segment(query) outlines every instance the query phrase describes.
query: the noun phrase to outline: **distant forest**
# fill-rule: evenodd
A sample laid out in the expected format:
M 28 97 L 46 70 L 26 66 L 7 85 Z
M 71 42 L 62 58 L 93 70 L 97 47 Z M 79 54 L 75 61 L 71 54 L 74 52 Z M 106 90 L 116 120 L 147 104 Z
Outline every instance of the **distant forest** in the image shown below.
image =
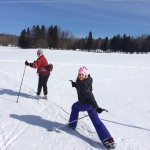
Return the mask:
M 76 50 L 98 52 L 113 52 L 134 53 L 145 53 L 150 52 L 150 35 L 146 35 L 136 36 L 136 37 L 125 35 L 127 34 L 121 35 L 115 35 L 111 38 L 105 37 L 107 38 L 100 38 L 100 37 L 96 39 L 92 37 L 92 32 L 91 30 L 85 38 L 78 38 L 74 36 L 71 32 L 67 31 L 62 31 L 61 28 L 56 25 L 55 26 L 51 25 L 51 26 L 46 28 L 43 24 L 41 27 L 39 25 L 35 26 L 35 25 L 31 28 L 29 28 L 22 30 L 20 36 L 5 34 L 0 34 L 0 45 L 5 46 L 11 45 L 12 46 L 17 46 L 24 49 L 29 48 L 43 48 L 56 49 L 60 49 L 60 50 L 64 49 L 71 50 L 69 49 Z

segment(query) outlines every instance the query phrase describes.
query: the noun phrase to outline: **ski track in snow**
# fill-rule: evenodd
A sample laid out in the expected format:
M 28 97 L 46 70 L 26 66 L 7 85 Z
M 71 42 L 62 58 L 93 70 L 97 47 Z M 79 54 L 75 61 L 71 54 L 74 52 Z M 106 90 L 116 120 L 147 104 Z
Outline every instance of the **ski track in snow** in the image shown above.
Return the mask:
M 23 60 L 1 59 L 0 70 L 0 78 L 2 86 L 0 88 L 1 92 L 0 99 L 0 109 L 3 113 L 0 114 L 0 120 L 1 124 L 0 133 L 0 150 L 14 150 L 14 146 L 18 145 L 22 138 L 27 136 L 34 129 L 39 136 L 40 142 L 33 139 L 32 148 L 29 149 L 41 149 L 41 146 L 46 146 L 44 150 L 50 149 L 55 150 L 61 146 L 62 149 L 71 148 L 62 142 L 60 144 L 60 139 L 68 142 L 74 150 L 82 149 L 91 150 L 97 150 L 95 149 L 103 150 L 105 149 L 99 140 L 94 128 L 89 124 L 90 120 L 88 117 L 79 121 L 76 132 L 68 128 L 67 125 L 59 129 L 60 134 L 54 131 L 50 132 L 46 131 L 46 128 L 57 127 L 67 123 L 69 118 L 70 113 L 67 108 L 69 106 L 61 106 L 63 99 L 71 98 L 75 99 L 78 97 L 68 90 L 68 83 L 64 82 L 54 82 L 50 77 L 51 86 L 51 90 L 57 90 L 57 92 L 49 96 L 47 101 L 42 99 L 38 101 L 32 97 L 36 94 L 31 86 L 35 83 L 31 83 L 32 85 L 28 85 L 27 82 L 22 84 L 21 95 L 19 99 L 19 103 L 16 103 L 17 93 L 19 89 L 22 73 L 23 70 L 17 73 L 18 77 L 16 79 L 16 69 L 11 67 L 8 71 L 4 71 L 6 67 L 3 67 L 3 64 L 8 63 L 22 64 L 25 62 Z M 144 144 L 142 148 L 141 144 L 136 141 L 137 140 L 134 135 L 150 138 L 150 129 L 139 126 L 130 119 L 123 117 L 118 114 L 110 113 L 108 119 L 102 119 L 103 122 L 109 127 L 113 126 L 115 135 L 119 134 L 121 136 L 114 136 L 117 146 L 116 150 L 141 150 L 145 150 Z M 115 77 L 111 76 L 107 79 L 103 78 L 94 79 L 94 82 L 103 84 L 108 83 L 132 81 L 144 80 L 150 77 L 150 74 L 135 74 L 125 77 Z M 117 69 L 134 71 L 149 71 L 150 67 L 144 66 L 135 66 L 131 64 L 127 66 L 121 65 L 104 65 L 93 63 L 84 63 L 89 67 L 97 68 L 113 69 Z M 84 64 L 80 63 L 64 63 L 53 61 L 54 64 L 63 68 L 68 67 L 78 67 Z M 37 121 L 40 120 L 47 123 L 46 125 L 36 121 L 34 125 L 34 120 L 29 120 L 30 117 L 36 119 L 40 115 L 42 119 L 37 119 Z M 48 144 L 45 140 L 45 137 L 49 142 L 49 137 L 55 144 L 50 143 L 48 146 L 40 144 L 44 142 Z M 111 92 L 116 92 L 116 89 L 112 89 L 108 96 L 112 96 Z M 47 126 L 49 119 L 52 123 L 49 127 Z M 129 132 L 129 136 L 127 138 L 125 132 Z M 110 89 L 108 87 L 104 87 L 105 91 Z M 62 76 L 65 75 L 66 71 L 62 72 Z M 65 93 L 65 98 L 63 96 L 61 97 L 62 93 Z M 126 101 L 117 104 L 124 103 L 126 106 Z M 29 148 L 25 147 L 23 150 L 27 150 Z M 116 106 L 112 106 L 113 109 L 116 109 Z M 119 133 L 123 131 L 123 136 Z M 56 94 L 60 91 L 60 95 Z M 120 97 L 122 93 L 117 95 Z M 17 109 L 13 109 L 14 106 Z M 85 116 L 84 112 L 82 115 Z M 55 123 L 59 121 L 60 123 Z M 18 50 L 15 51 L 18 53 Z M 25 79 L 28 81 L 28 78 Z M 5 65 L 9 68 L 9 66 Z M 9 105 L 11 106 L 9 109 Z
M 29 126 L 26 126 L 22 128 L 20 120 L 19 122 L 11 123 L 10 127 L 11 125 L 12 127 L 12 124 L 16 125 L 9 131 L 9 134 L 4 137 L 4 134 L 3 136 L 3 140 L 1 148 L 3 150 L 7 149 L 7 147 L 8 147 L 14 142 L 15 142 L 16 139 L 19 138 L 28 127 Z M 50 100 L 51 104 L 49 105 L 50 104 L 46 102 L 43 100 L 38 101 L 40 102 L 35 102 L 38 103 L 40 105 L 39 110 L 40 111 L 44 109 L 49 111 L 47 112 L 50 113 L 54 116 L 55 114 L 55 118 L 61 117 L 62 118 L 67 122 L 68 116 L 69 113 L 65 112 L 62 110 L 60 109 L 62 108 Z M 96 136 L 92 133 L 88 133 L 90 132 L 86 131 L 86 127 L 88 130 L 92 130 L 83 120 L 82 123 L 80 123 L 78 129 L 77 127 L 77 131 L 78 131 L 82 134 L 86 135 L 86 137 L 88 137 L 92 139 L 96 139 L 93 137 Z M 99 143 L 93 142 L 90 141 L 92 145 L 98 149 L 102 149 L 98 147 L 100 147 L 101 146 L 97 144 Z M 74 131 L 70 131 L 74 133 L 80 140 L 81 136 L 78 132 Z M 85 148 L 91 150 L 92 150 L 91 146 L 89 145 L 88 147 L 88 145 L 84 140 Z M 57 112 L 54 111 L 57 110 L 59 109 L 59 111 Z M 20 130 L 17 128 L 21 128 Z M 83 122 L 84 125 L 82 125 Z M 1 133 L 2 135 L 2 130 Z M 32 93 L 31 91 L 30 93 Z M 66 115 L 67 113 L 67 117 Z M 53 104 L 55 105 L 52 105 Z M 98 142 L 98 139 L 97 140 Z
M 124 69 L 139 70 L 150 70 L 150 67 L 148 66 L 134 66 L 130 65 L 126 66 L 120 65 L 107 65 L 95 64 L 91 64 L 87 63 L 84 65 L 86 65 L 90 67 L 96 67 L 105 68 Z M 73 63 L 69 64 L 69 63 L 56 62 L 52 62 L 53 64 L 61 66 L 78 66 L 76 67 L 81 66 L 84 64 L 78 63 Z M 5 59 L 1 60 L 0 61 L 1 62 L 16 63 L 24 63 L 24 61 L 20 60 L 21 61 L 17 60 L 10 60 L 12 59 L 8 60 L 3 60 Z
M 11 121 L 9 124 L 9 126 L 13 126 L 13 127 L 9 132 L 9 134 L 5 136 L 5 141 L 3 141 L 3 146 L 0 148 L 3 150 L 7 149 L 7 147 L 9 147 L 20 135 L 21 137 L 21 133 L 22 135 L 24 131 L 28 128 L 27 126 L 23 127 L 23 129 L 19 130 L 19 128 L 22 128 L 21 122 L 22 121 L 16 121 L 12 123 Z M 50 105 L 44 101 L 46 100 L 40 100 L 39 102 L 35 102 L 40 105 L 38 107 L 39 111 L 46 109 L 44 110 L 48 110 L 48 113 L 52 113 L 50 114 L 56 117 L 54 118 L 56 118 L 60 117 L 64 119 L 66 123 L 68 120 L 68 114 L 67 112 L 67 117 L 63 117 L 66 115 L 61 113 L 65 111 L 60 111 L 60 110 L 57 112 L 54 111 L 59 109 L 57 108 L 62 108 L 60 107 L 54 103 L 53 103 L 54 105 L 50 104 L 53 106 L 48 106 Z M 86 149 L 90 149 L 92 150 L 92 148 L 88 146 L 86 142 L 84 142 Z M 81 135 L 78 133 L 73 131 L 74 133 L 77 137 L 81 138 Z M 81 133 L 86 134 L 84 135 L 89 136 L 86 132 L 84 133 L 81 129 Z M 29 93 L 31 94 L 32 92 L 30 91 Z M 92 143 L 96 145 L 93 141 Z M 32 96 L 34 96 L 33 94 Z M 55 108 L 54 106 L 55 105 Z M 28 110 L 29 112 L 29 109 Z
M 68 121 L 69 113 L 66 111 L 60 106 L 53 102 L 54 101 L 49 100 L 48 101 L 50 101 L 50 106 L 48 102 L 47 104 L 47 101 L 41 99 L 40 99 L 38 103 L 42 106 L 43 110 L 45 107 L 49 112 L 53 113 L 51 112 L 55 112 L 55 115 L 57 118 L 58 116 L 64 119 L 67 124 Z M 87 137 L 94 138 L 91 136 L 93 136 L 90 132 L 90 135 L 87 133 L 91 131 L 86 132 L 86 131 L 85 127 L 83 127 L 80 123 L 78 129 L 77 127 L 78 131 L 80 131 L 83 135 L 84 133 Z M 78 132 L 74 131 L 70 131 L 77 135 L 77 137 L 81 138 L 81 136 Z M 88 150 L 92 150 L 91 146 L 89 149 L 89 146 L 86 146 L 87 144 L 84 140 L 84 144 L 85 144 L 87 150 L 90 149 Z M 94 144 L 96 148 L 100 147 L 99 145 L 93 142 L 91 143 Z M 84 126 L 85 126 L 89 128 L 89 127 L 85 122 Z M 57 110 L 59 109 L 59 111 L 57 112 L 54 111 Z M 34 96 L 34 94 L 31 95 Z M 54 113 L 52 114 L 53 116 L 54 114 Z M 79 128 L 82 127 L 82 129 Z M 67 113 L 67 117 L 66 115 Z
M 9 131 L 9 134 L 4 136 L 4 133 L 2 129 L 1 131 L 1 135 L 3 140 L 2 143 L 1 148 L 2 150 L 6 150 L 13 142 L 23 134 L 28 127 L 29 126 L 23 126 L 23 128 L 20 121 L 18 122 L 10 123 L 8 123 L 12 125 L 9 125 L 14 127 Z M 49 103 L 43 100 L 38 101 L 40 102 L 35 102 L 38 103 L 40 105 L 39 110 L 40 111 L 46 109 L 44 110 L 48 110 L 48 114 L 50 113 L 54 116 L 55 114 L 55 118 L 61 117 L 62 118 L 67 122 L 68 117 L 69 113 L 64 111 L 60 106 L 56 104 L 52 101 L 50 99 L 50 104 L 51 102 L 50 106 Z M 88 132 L 86 129 L 91 130 L 89 126 L 83 121 L 82 121 L 77 129 L 80 133 L 78 133 L 79 132 L 74 131 L 70 131 L 72 132 L 80 139 L 81 137 L 80 132 L 82 134 L 89 138 L 94 140 L 96 135 L 93 133 Z M 90 140 L 91 145 L 95 145 L 93 146 L 97 148 L 97 149 L 101 149 L 99 144 L 93 141 L 92 143 Z M 86 149 L 92 150 L 93 148 L 84 141 L 83 143 L 84 143 Z M 116 139 L 116 140 L 118 144 L 122 142 L 127 142 L 129 141 L 118 139 Z M 58 112 L 55 112 L 56 109 Z M 97 139 L 96 139 L 97 141 L 99 140 Z M 133 143 L 129 144 L 132 145 L 132 144 Z M 103 146 L 102 149 L 104 149 Z M 31 91 L 30 94 L 32 93 Z M 83 126 L 82 124 L 83 122 Z M 28 110 L 29 112 L 29 109 Z M 58 110 L 59 108 L 59 111 Z M 19 129 L 20 128 L 22 129 Z
M 99 137 L 95 138 L 97 135 L 96 131 L 93 131 L 89 125 L 85 122 L 81 120 L 78 124 L 77 131 L 72 131 L 70 132 L 74 132 L 75 135 L 81 139 L 82 139 L 82 135 L 86 135 L 87 138 L 88 136 L 88 138 L 93 140 L 94 141 L 90 141 L 88 142 L 96 148 L 100 150 L 103 149 L 107 149 L 103 147 L 100 143 L 98 138 Z M 65 111 L 62 107 L 58 105 L 51 100 L 47 100 L 52 104 L 48 105 L 50 104 L 45 102 L 48 102 L 44 100 L 40 100 L 39 103 L 42 107 L 43 109 L 45 108 L 50 111 L 55 112 L 55 116 L 58 117 L 58 116 L 64 119 L 66 122 L 67 123 L 69 115 L 69 112 Z M 116 142 L 116 144 L 118 144 L 122 141 L 124 141 L 120 138 L 115 138 Z M 93 150 L 90 145 L 88 146 L 85 145 L 87 145 L 88 144 L 84 141 L 85 146 L 87 147 L 86 148 L 86 149 Z M 59 109 L 59 111 L 57 112 L 54 111 L 57 110 Z M 54 100 L 56 98 L 55 96 Z M 33 95 L 34 97 L 34 94 Z M 53 114 L 54 116 L 54 113 Z M 57 127 L 56 128 L 57 130 Z

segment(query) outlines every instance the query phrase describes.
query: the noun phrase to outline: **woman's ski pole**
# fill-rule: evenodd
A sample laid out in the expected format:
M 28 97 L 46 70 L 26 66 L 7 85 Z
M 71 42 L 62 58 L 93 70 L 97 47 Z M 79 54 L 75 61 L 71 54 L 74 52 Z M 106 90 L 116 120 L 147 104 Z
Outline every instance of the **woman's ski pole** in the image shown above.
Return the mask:
M 19 98 L 22 85 L 25 72 L 26 68 L 26 64 L 25 66 L 22 79 L 19 91 L 16 103 L 18 103 Z

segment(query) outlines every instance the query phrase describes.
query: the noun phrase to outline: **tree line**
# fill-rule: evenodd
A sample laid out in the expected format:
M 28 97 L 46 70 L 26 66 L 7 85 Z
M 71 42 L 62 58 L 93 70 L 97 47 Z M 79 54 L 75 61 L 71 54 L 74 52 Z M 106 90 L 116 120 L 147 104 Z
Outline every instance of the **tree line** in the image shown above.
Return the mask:
M 29 28 L 22 30 L 21 34 L 18 41 L 18 46 L 22 48 L 47 48 L 60 49 L 69 49 L 71 48 L 73 44 L 75 39 L 72 33 L 68 31 L 61 31 L 61 28 L 56 25 L 54 26 L 51 25 L 51 26 L 47 28 L 43 25 L 40 27 L 38 24 L 37 26 L 33 26 L 31 29 Z
M 17 46 L 18 45 L 18 41 L 19 37 L 15 35 L 5 34 L 0 34 L 0 45 L 3 46 L 10 46 L 8 45 L 13 46 Z
M 7 39 L 7 40 L 1 40 L 2 37 L 4 38 L 4 34 L 1 37 L 1 33 L 0 36 L 0 41 L 1 45 L 7 45 L 8 43 L 12 43 L 12 45 L 18 46 L 25 49 L 28 48 L 39 48 L 60 49 L 67 49 L 87 51 L 100 52 L 114 52 L 133 53 L 145 53 L 150 52 L 150 35 L 146 35 L 136 36 L 136 37 L 125 35 L 127 34 L 121 35 L 115 35 L 111 38 L 105 37 L 107 38 L 100 38 L 94 39 L 91 30 L 85 38 L 78 38 L 74 36 L 71 32 L 61 30 L 61 28 L 56 25 L 55 26 L 51 25 L 51 26 L 46 28 L 43 24 L 41 27 L 39 25 L 35 26 L 35 25 L 31 28 L 23 29 L 19 37 L 7 36 L 9 35 L 5 36 L 6 37 L 10 37 L 5 39 Z M 11 40 L 15 38 L 14 42 Z M 17 42 L 15 41 L 18 40 Z

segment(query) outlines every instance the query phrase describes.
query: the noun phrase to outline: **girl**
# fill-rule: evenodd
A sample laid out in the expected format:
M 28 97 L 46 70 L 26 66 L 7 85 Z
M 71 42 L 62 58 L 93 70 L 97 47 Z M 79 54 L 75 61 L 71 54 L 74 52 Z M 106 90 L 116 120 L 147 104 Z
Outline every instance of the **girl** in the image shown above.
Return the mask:
M 103 109 L 98 106 L 96 101 L 92 92 L 92 84 L 93 80 L 88 73 L 87 68 L 84 66 L 80 68 L 78 72 L 78 76 L 76 82 L 72 82 L 74 81 L 70 80 L 73 88 L 74 86 L 77 90 L 78 97 L 78 101 L 76 102 L 72 105 L 72 109 L 69 121 L 69 127 L 75 130 L 76 126 L 77 126 L 77 122 L 78 116 L 80 111 L 87 111 L 90 118 L 95 128 L 100 140 L 101 140 L 104 146 L 109 149 L 115 149 L 115 144 L 114 140 L 105 126 L 99 118 L 98 115 L 98 113 L 100 113 L 106 109 Z

